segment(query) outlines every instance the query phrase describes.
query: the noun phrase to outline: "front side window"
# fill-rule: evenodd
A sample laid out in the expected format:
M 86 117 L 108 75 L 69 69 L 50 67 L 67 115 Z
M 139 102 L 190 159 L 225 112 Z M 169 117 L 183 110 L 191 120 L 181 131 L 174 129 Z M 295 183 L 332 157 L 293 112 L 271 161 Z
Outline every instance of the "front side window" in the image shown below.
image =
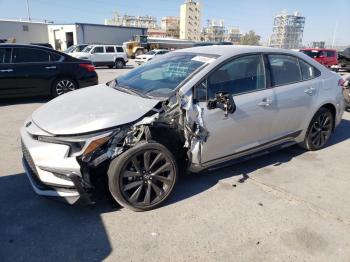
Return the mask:
M 193 53 L 187 53 L 174 53 L 169 55 L 161 56 L 159 59 L 153 60 L 133 70 L 128 73 L 117 78 L 114 85 L 117 89 L 119 86 L 130 89 L 136 92 L 147 96 L 158 97 L 169 97 L 184 80 L 197 70 L 204 66 L 214 58 L 207 55 L 201 55 Z
M 101 47 L 95 47 L 93 51 L 93 53 L 104 53 L 104 49 L 101 45 Z
M 117 52 L 124 52 L 124 49 L 121 47 L 117 47 Z
M 271 70 L 272 80 L 272 84 L 275 86 L 288 84 L 296 82 L 301 81 L 301 74 L 298 62 L 298 59 L 292 56 L 284 55 L 268 55 Z
M 11 48 L 0 48 L 0 64 L 9 63 L 11 62 Z
M 43 62 L 49 62 L 49 53 L 43 50 L 36 49 L 32 48 L 15 48 L 14 50 L 15 54 L 15 58 L 14 59 L 16 63 L 24 63 Z
M 83 52 L 88 53 L 92 50 L 93 46 L 89 46 L 85 47 L 82 51 Z
M 215 97 L 215 93 L 220 92 L 226 92 L 234 95 L 260 90 L 265 89 L 266 85 L 263 59 L 261 55 L 251 55 L 238 58 L 224 65 L 209 76 L 207 83 L 208 93 L 208 98 L 210 99 Z
M 115 51 L 115 50 L 114 46 L 107 46 L 106 49 L 106 53 L 114 53 Z
M 313 79 L 314 78 L 320 75 L 320 72 L 315 68 L 309 64 L 304 61 L 300 59 L 299 58 L 299 63 L 302 75 L 302 79 L 305 80 Z

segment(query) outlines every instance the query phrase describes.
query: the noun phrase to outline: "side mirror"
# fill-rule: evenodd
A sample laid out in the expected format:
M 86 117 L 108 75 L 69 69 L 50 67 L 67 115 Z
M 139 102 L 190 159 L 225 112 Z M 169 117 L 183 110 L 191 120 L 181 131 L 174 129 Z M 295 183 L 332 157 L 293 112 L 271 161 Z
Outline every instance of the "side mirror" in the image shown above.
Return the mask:
M 229 114 L 233 114 L 236 110 L 236 106 L 233 97 L 229 93 L 225 92 L 217 92 L 214 99 L 210 99 L 208 102 L 207 106 L 208 110 L 212 110 L 213 109 L 218 108 L 222 109 L 225 113 L 225 117 L 229 116 L 227 115 Z

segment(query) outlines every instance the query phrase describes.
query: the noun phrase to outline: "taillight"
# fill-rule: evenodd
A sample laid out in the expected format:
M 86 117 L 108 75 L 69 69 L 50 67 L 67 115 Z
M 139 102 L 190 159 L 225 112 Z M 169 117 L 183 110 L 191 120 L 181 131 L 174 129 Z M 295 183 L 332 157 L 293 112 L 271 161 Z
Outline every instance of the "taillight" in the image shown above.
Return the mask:
M 89 72 L 94 72 L 95 71 L 95 67 L 93 65 L 89 64 L 79 64 L 79 66 L 85 69 Z
M 338 86 L 344 87 L 345 85 L 345 80 L 343 79 L 339 79 L 338 84 Z

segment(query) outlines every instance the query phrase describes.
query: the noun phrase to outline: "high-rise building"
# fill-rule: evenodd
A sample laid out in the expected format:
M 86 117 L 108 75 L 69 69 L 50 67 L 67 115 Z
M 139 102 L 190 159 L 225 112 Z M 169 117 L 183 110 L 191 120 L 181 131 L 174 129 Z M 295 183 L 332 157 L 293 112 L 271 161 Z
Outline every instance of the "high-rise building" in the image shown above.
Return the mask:
M 207 27 L 203 28 L 201 40 L 205 41 L 214 42 L 221 42 L 225 41 L 226 35 L 226 29 L 224 25 L 224 21 L 222 20 L 207 20 Z
M 169 16 L 165 16 L 167 17 L 163 17 L 161 21 L 161 29 L 165 31 L 167 37 L 175 38 L 179 38 L 180 34 L 180 19 L 179 17 Z
M 285 9 L 281 14 L 279 14 L 274 18 L 273 31 L 272 35 L 270 38 L 270 46 L 273 47 L 283 48 L 290 49 L 295 49 L 299 48 L 302 44 L 303 30 L 304 32 L 305 17 L 301 16 L 297 11 L 293 15 L 289 15 Z
M 158 28 L 157 22 L 157 18 L 156 17 L 146 16 L 133 16 L 125 14 L 126 15 L 119 15 L 116 11 L 112 19 L 105 19 L 105 25 L 127 26 L 132 27 L 141 27 L 150 29 L 154 29 Z
M 200 40 L 201 26 L 201 6 L 199 2 L 198 1 L 190 0 L 186 0 L 184 4 L 181 5 L 180 10 L 180 39 L 185 39 L 198 41 Z

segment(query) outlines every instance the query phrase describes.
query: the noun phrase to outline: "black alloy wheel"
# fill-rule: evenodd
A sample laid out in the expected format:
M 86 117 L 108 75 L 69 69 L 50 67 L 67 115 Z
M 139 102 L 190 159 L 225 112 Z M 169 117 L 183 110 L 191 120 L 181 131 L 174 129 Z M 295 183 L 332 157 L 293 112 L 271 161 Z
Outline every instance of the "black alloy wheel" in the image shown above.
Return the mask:
M 178 174 L 176 160 L 168 149 L 164 146 L 154 141 L 149 143 L 141 143 L 130 149 L 112 161 L 108 172 L 109 180 L 109 187 L 112 194 L 116 201 L 123 206 L 131 209 L 135 211 L 143 211 L 152 209 L 159 206 L 165 201 L 172 191 L 176 183 Z
M 312 151 L 320 149 L 324 147 L 328 141 L 330 137 L 333 130 L 334 121 L 334 117 L 329 109 L 323 107 L 316 113 L 311 122 L 306 136 L 304 141 L 302 145 L 305 149 Z

